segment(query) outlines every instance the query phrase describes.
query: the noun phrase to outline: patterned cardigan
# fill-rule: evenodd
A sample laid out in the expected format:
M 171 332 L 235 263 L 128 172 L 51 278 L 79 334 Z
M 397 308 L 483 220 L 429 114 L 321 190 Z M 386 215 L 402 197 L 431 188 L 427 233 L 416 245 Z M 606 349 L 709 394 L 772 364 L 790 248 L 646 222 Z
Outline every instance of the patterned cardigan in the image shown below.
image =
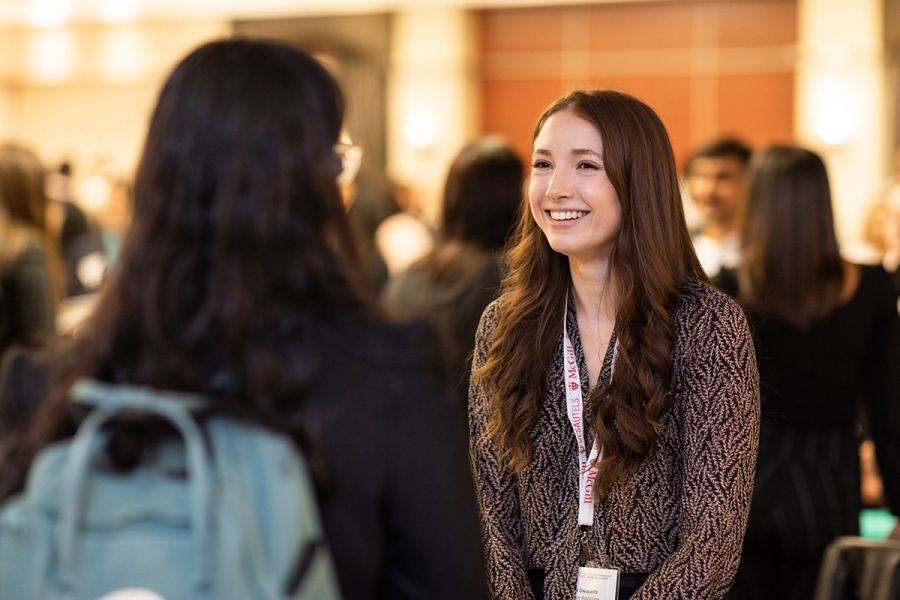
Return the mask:
M 753 485 L 759 428 L 759 386 L 752 340 L 742 311 L 729 297 L 696 280 L 686 282 L 675 318 L 674 368 L 676 384 L 673 403 L 663 420 L 666 430 L 651 457 L 640 466 L 631 480 L 615 483 L 606 499 L 596 504 L 591 546 L 606 553 L 625 574 L 651 574 L 632 600 L 721 598 L 726 595 L 738 566 Z M 517 476 L 500 467 L 493 443 L 484 438 L 488 399 L 483 383 L 475 377 L 470 392 L 470 452 L 481 516 L 491 594 L 498 600 L 527 600 L 533 598 L 526 569 L 544 569 L 546 600 L 573 600 L 578 566 L 584 565 L 577 537 L 577 447 L 565 409 L 562 366 L 562 334 L 549 376 L 540 416 L 532 432 L 535 454 L 532 466 Z M 485 310 L 477 336 L 473 368 L 483 365 L 492 340 L 500 298 Z M 570 302 L 567 324 L 586 390 L 586 370 L 574 309 Z M 614 343 L 612 339 L 598 380 L 609 380 Z

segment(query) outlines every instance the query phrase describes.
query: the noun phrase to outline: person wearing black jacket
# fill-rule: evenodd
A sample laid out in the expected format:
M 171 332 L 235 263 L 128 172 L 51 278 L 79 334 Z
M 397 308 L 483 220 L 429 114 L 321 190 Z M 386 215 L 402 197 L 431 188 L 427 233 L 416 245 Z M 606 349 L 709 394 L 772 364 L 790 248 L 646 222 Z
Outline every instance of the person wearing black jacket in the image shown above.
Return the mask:
M 63 358 L 52 388 L 28 432 L 7 452 L 0 479 L 8 491 L 20 486 L 34 454 L 55 441 L 72 435 L 76 427 L 66 398 L 70 384 L 81 377 L 203 394 L 217 407 L 292 437 L 306 456 L 318 488 L 325 533 L 332 550 L 343 597 L 348 600 L 486 598 L 486 588 L 473 486 L 468 466 L 462 411 L 453 403 L 431 330 L 420 325 L 398 326 L 385 322 L 362 290 L 337 180 L 343 165 L 336 148 L 344 115 L 339 85 L 313 57 L 288 45 L 239 39 L 208 43 L 192 52 L 175 69 L 164 86 L 152 118 L 135 185 L 134 217 L 121 251 L 119 264 L 90 319 Z M 138 439 L 126 444 L 109 443 L 112 464 L 125 464 Z

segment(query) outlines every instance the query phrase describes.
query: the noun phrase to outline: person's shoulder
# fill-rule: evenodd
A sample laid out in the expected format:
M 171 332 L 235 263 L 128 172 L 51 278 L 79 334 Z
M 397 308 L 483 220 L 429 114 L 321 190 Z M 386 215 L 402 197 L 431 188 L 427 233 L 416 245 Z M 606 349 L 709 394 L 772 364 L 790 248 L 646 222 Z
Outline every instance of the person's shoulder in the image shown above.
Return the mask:
M 47 268 L 47 254 L 44 246 L 39 238 L 37 233 L 27 229 L 23 229 L 20 233 L 24 236 L 21 240 L 20 250 L 16 253 L 4 270 L 6 276 L 17 274 L 35 268 Z
M 707 308 L 713 310 L 718 308 L 733 307 L 737 306 L 731 296 L 712 284 L 695 277 L 687 277 L 682 284 L 680 291 L 680 302 L 683 307 Z
M 489 303 L 482 313 L 479 329 L 483 329 L 491 331 L 495 328 L 500 317 L 501 308 L 510 300 L 508 293 L 501 295 Z
M 900 282 L 896 274 L 889 273 L 881 264 L 857 264 L 860 271 L 860 277 L 856 292 L 850 303 L 873 303 L 880 305 L 885 303 L 894 304 L 900 295 Z
M 28 237 L 20 258 L 23 262 L 46 261 L 46 252 L 44 246 L 36 233 L 32 232 L 28 232 Z
M 423 270 L 417 265 L 413 265 L 398 273 L 389 276 L 379 294 L 379 300 L 383 306 L 387 308 L 390 313 L 402 317 L 413 315 L 419 303 L 422 293 L 429 284 Z
M 436 333 L 431 325 L 423 319 L 405 320 L 392 319 L 374 315 L 342 322 L 333 332 L 332 343 L 349 359 L 382 367 L 394 366 L 399 367 L 419 367 L 439 362 L 440 344 Z
M 860 287 L 868 286 L 877 287 L 889 287 L 893 286 L 891 274 L 880 264 L 856 264 L 860 271 Z
M 744 328 L 746 324 L 745 316 L 743 311 L 731 296 L 709 284 L 696 278 L 688 277 L 684 282 L 681 288 L 679 305 L 676 311 L 676 330 L 687 330 L 695 332 L 699 329 L 708 329 L 715 328 L 721 331 L 730 328 Z

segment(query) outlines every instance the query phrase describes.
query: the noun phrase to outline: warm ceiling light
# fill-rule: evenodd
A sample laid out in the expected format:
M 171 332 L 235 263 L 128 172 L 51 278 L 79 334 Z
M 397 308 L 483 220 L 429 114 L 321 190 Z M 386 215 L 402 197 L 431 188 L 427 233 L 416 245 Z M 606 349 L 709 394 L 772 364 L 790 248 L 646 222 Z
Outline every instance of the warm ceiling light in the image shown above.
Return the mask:
M 51 84 L 58 84 L 66 82 L 71 76 L 75 69 L 74 50 L 74 42 L 72 34 L 65 30 L 53 30 L 36 33 L 32 39 L 29 58 L 30 74 L 32 78 L 42 83 Z
M 133 22 L 137 17 L 141 9 L 142 0 L 94 0 L 95 8 L 101 20 L 108 24 L 117 25 L 125 24 Z
M 68 21 L 72 14 L 73 9 L 72 0 L 32 0 L 28 9 L 28 17 L 30 22 L 37 27 L 46 28 L 58 27 L 64 24 Z
M 429 147 L 436 141 L 438 133 L 438 125 L 436 116 L 432 111 L 425 109 L 419 109 L 411 112 L 406 118 L 403 125 L 403 132 L 406 142 L 412 147 L 418 149 L 425 149 Z
M 815 111 L 815 129 L 820 139 L 827 144 L 836 145 L 846 142 L 852 135 L 854 127 L 852 120 L 853 112 L 850 84 L 846 79 L 837 74 L 830 74 L 821 78 L 818 83 L 817 88 Z
M 139 77 L 144 61 L 145 49 L 140 32 L 129 28 L 113 28 L 103 37 L 103 52 L 101 62 L 101 66 L 103 73 L 107 79 L 121 82 L 133 80 Z

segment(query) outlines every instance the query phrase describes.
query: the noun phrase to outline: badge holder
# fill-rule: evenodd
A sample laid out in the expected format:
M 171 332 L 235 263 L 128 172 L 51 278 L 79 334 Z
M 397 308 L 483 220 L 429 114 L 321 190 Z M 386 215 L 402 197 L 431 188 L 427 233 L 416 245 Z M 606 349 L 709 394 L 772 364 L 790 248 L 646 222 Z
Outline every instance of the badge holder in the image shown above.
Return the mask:
M 580 535 L 583 555 L 586 561 L 586 566 L 579 567 L 576 588 L 576 600 L 617 600 L 619 585 L 619 569 L 611 565 L 611 561 L 607 555 L 600 553 L 595 561 L 590 546 L 590 528 L 582 527 Z

